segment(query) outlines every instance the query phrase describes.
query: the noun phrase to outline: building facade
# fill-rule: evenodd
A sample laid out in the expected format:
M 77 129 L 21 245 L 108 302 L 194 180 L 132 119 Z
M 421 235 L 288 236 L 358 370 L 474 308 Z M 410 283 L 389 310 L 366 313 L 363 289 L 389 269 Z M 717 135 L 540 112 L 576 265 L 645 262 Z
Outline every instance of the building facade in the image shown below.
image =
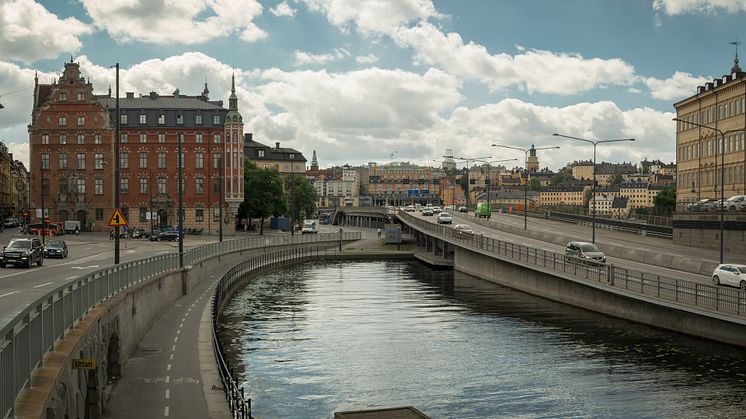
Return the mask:
M 59 80 L 49 85 L 35 83 L 32 121 L 29 125 L 32 187 L 31 204 L 40 216 L 42 205 L 53 221 L 79 220 L 84 230 L 102 231 L 109 229 L 108 222 L 115 208 L 115 187 L 119 187 L 120 201 L 119 208 L 128 220 L 130 228 L 153 228 L 160 225 L 176 225 L 178 221 L 178 193 L 181 186 L 183 194 L 185 228 L 211 232 L 217 231 L 222 221 L 225 232 L 235 232 L 233 225 L 238 204 L 243 200 L 243 124 L 238 113 L 234 83 L 230 111 L 222 108 L 222 101 L 210 101 L 206 84 L 201 96 L 184 96 L 177 89 L 172 95 L 164 96 L 154 92 L 137 97 L 131 92 L 119 100 L 119 120 L 117 120 L 117 99 L 111 95 L 97 96 L 93 94 L 93 86 L 82 78 L 78 63 L 68 62 Z M 119 145 L 119 185 L 115 185 L 116 155 L 115 151 L 117 122 L 120 128 Z M 182 146 L 183 182 L 179 181 L 179 142 Z M 224 198 L 223 219 L 219 219 L 221 194 Z
M 369 175 L 366 189 L 375 206 L 390 205 L 395 205 L 399 206 L 414 203 L 439 203 L 443 200 L 440 181 L 445 175 L 444 169 L 417 165 L 406 162 L 395 162 L 379 166 L 377 163 L 369 163 L 368 170 Z
M 746 145 L 745 141 L 746 129 L 746 74 L 740 69 L 737 55 L 730 73 L 698 87 L 696 94 L 674 104 L 677 114 L 677 118 L 683 121 L 676 124 L 676 144 L 677 166 L 676 185 L 677 209 L 682 210 L 686 204 L 706 198 L 719 198 L 722 193 L 726 199 L 733 195 L 746 194 Z M 712 128 L 703 127 L 698 125 L 705 125 Z

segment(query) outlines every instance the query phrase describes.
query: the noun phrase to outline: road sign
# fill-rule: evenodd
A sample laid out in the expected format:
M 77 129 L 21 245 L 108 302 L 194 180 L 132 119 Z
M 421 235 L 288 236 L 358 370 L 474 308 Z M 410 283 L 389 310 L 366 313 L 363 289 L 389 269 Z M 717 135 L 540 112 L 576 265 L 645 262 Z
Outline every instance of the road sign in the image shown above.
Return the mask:
M 126 219 L 123 215 L 119 208 L 116 208 L 110 219 L 109 223 L 107 224 L 111 227 L 115 227 L 126 226 L 128 223 Z
M 96 369 L 96 358 L 80 358 L 78 359 L 72 359 L 72 365 L 73 369 L 94 370 Z

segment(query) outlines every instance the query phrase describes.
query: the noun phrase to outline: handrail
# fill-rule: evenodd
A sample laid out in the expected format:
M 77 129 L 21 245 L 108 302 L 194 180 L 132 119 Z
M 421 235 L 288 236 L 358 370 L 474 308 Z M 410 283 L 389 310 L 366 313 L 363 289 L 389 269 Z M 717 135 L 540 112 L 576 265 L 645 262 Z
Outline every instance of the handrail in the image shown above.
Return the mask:
M 642 296 L 670 304 L 696 308 L 710 313 L 724 315 L 740 322 L 746 322 L 746 291 L 721 287 L 668 277 L 591 261 L 584 261 L 558 253 L 479 235 L 465 235 L 449 227 L 424 221 L 401 211 L 397 218 L 411 227 L 420 230 L 456 245 L 482 253 L 524 264 L 536 266 L 548 271 L 561 273 L 582 281 L 590 281 L 608 286 L 632 295 Z
M 126 288 L 151 278 L 180 270 L 178 254 L 172 253 L 127 262 L 90 272 L 71 282 L 58 286 L 19 311 L 10 314 L 11 319 L 0 326 L 0 369 L 2 373 L 0 380 L 0 417 L 7 417 L 12 411 L 15 398 L 29 383 L 33 369 L 41 365 L 44 356 L 60 338 L 96 305 L 112 297 Z M 189 266 L 211 257 L 244 249 L 335 240 L 340 240 L 339 233 L 320 233 L 312 235 L 263 236 L 218 242 L 187 250 L 183 253 L 185 266 Z M 341 240 L 352 240 L 361 238 L 359 232 L 343 232 Z

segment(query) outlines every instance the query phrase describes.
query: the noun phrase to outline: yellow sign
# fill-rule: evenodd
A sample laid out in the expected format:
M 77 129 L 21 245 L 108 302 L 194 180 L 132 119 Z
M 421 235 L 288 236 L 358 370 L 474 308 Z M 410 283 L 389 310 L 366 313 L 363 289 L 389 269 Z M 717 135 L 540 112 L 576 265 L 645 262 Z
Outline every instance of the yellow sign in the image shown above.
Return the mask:
M 114 212 L 111 217 L 108 225 L 111 227 L 116 227 L 129 225 L 119 208 L 116 208 Z
M 78 359 L 72 359 L 72 367 L 75 369 L 92 370 L 96 369 L 96 362 L 95 358 L 82 358 Z

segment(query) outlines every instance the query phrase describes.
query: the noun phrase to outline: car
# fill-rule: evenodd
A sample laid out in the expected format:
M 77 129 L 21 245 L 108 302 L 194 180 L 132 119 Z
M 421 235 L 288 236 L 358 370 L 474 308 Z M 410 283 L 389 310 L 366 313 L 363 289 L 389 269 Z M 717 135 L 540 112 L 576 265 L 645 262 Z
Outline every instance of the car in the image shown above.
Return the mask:
M 439 214 L 442 210 L 439 206 L 435 206 L 433 207 L 432 208 L 434 214 Z
M 737 196 L 732 196 L 725 201 L 725 211 L 746 211 L 746 195 L 735 195 Z
M 154 229 L 151 233 L 149 237 L 149 241 L 176 241 L 179 237 L 178 233 L 175 229 L 166 227 L 159 229 Z
M 705 211 L 705 207 L 709 205 L 712 202 L 718 201 L 716 199 L 712 198 L 705 198 L 697 202 L 688 204 L 687 206 L 687 210 L 695 212 L 700 211 Z
M 702 204 L 701 205 L 699 210 L 702 211 L 710 212 L 719 211 L 721 201 L 718 199 L 709 199 L 708 201 Z
M 599 263 L 606 263 L 606 257 L 600 249 L 595 244 L 586 242 L 568 242 L 565 248 L 565 252 L 566 256 L 580 259 L 584 261 L 589 261 Z
M 10 243 L 5 247 L 0 255 L 0 268 L 5 268 L 8 264 L 19 265 L 29 268 L 35 263 L 39 266 L 43 266 L 44 252 L 43 247 L 40 239 L 36 238 L 18 238 L 10 241 Z
M 453 219 L 450 215 L 450 214 L 443 212 L 442 212 L 438 215 L 437 219 L 437 223 L 440 224 L 452 224 Z
M 68 246 L 64 240 L 50 240 L 44 248 L 44 257 L 55 257 L 64 258 L 68 257 Z
M 474 233 L 473 229 L 468 225 L 466 224 L 457 224 L 453 226 L 454 227 L 452 228 L 460 234 L 469 235 L 473 235 Z
M 467 213 L 468 211 L 466 206 L 462 206 L 458 207 L 458 212 Z
M 421 214 L 424 216 L 430 216 L 434 215 L 433 209 L 429 207 L 425 207 L 421 210 Z
M 407 212 L 415 212 L 415 207 L 412 205 L 408 205 L 410 206 L 405 207 L 404 211 Z
M 303 225 L 301 231 L 302 234 L 313 234 L 318 233 L 318 221 L 316 220 L 304 220 Z
M 3 225 L 5 228 L 9 228 L 18 227 L 19 225 L 18 219 L 11 217 L 9 217 L 4 220 Z
M 714 285 L 730 285 L 739 287 L 744 290 L 746 290 L 746 265 L 732 264 L 720 264 L 715 269 L 712 276 L 712 281 Z

